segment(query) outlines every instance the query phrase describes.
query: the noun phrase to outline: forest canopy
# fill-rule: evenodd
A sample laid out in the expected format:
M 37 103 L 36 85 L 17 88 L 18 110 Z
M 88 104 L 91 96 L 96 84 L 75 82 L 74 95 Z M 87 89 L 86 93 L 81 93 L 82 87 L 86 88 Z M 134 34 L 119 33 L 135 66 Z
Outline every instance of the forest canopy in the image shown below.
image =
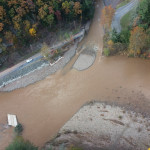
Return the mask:
M 22 45 L 28 43 L 31 38 L 35 38 L 37 34 L 37 33 L 41 28 L 50 27 L 51 27 L 61 22 L 66 22 L 78 19 L 79 20 L 84 21 L 89 19 L 93 17 L 94 12 L 94 8 L 93 1 L 91 0 L 0 0 L 0 45 L 3 49 L 2 43 L 16 47 L 18 44 Z

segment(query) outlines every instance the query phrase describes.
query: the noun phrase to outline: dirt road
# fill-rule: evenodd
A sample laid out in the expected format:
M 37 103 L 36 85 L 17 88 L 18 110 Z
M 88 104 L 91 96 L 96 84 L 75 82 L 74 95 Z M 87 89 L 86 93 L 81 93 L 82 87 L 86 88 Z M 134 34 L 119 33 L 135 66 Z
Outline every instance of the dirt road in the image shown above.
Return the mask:
M 97 100 L 115 104 L 123 106 L 128 109 L 132 109 L 136 111 L 141 112 L 145 115 L 150 115 L 150 92 L 150 62 L 147 60 L 122 57 L 123 56 L 117 56 L 105 58 L 101 58 L 101 52 L 103 44 L 102 38 L 103 32 L 102 27 L 99 22 L 101 7 L 102 9 L 102 2 L 98 1 L 94 18 L 91 28 L 85 42 L 86 44 L 93 43 L 99 47 L 99 49 L 96 60 L 93 66 L 86 70 L 81 72 L 79 72 L 73 69 L 71 71 L 70 69 L 75 59 L 74 59 L 62 70 L 58 72 L 54 75 L 47 77 L 46 79 L 24 88 L 16 90 L 12 92 L 8 93 L 0 93 L 0 124 L 7 124 L 6 117 L 7 113 L 16 114 L 18 118 L 20 123 L 24 124 L 24 129 L 23 136 L 35 144 L 41 146 L 47 141 L 54 136 L 64 123 L 86 102 L 92 100 Z M 5 137 L 9 134 L 6 133 L 0 140 L 0 149 L 4 149 L 4 146 L 8 145 L 8 141 Z

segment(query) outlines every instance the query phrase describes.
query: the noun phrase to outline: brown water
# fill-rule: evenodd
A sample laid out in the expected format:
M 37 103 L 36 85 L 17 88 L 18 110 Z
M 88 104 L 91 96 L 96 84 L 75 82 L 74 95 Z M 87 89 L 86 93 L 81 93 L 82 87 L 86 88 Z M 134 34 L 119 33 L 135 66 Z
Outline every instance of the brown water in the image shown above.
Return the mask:
M 102 28 L 97 20 L 100 16 L 100 12 L 101 8 L 97 8 L 93 22 L 91 28 L 87 37 L 83 43 L 93 42 L 98 45 L 100 49 L 98 52 L 97 58 L 93 66 L 87 70 L 79 72 L 74 69 L 70 70 L 75 58 L 62 70 L 58 72 L 54 75 L 50 76 L 43 80 L 37 83 L 31 85 L 27 87 L 19 89 L 9 93 L 0 93 L 0 123 L 6 123 L 6 115 L 9 113 L 16 114 L 19 120 L 24 126 L 24 131 L 23 136 L 31 141 L 36 145 L 41 146 L 47 141 L 54 136 L 64 123 L 86 102 L 92 100 L 107 101 L 105 102 L 113 103 L 133 109 L 136 111 L 146 112 L 150 115 L 150 109 L 149 111 L 150 103 L 150 61 L 146 60 L 125 57 L 121 56 L 117 56 L 105 58 L 101 58 L 102 40 Z M 0 147 L 8 144 L 6 140 L 0 140 Z

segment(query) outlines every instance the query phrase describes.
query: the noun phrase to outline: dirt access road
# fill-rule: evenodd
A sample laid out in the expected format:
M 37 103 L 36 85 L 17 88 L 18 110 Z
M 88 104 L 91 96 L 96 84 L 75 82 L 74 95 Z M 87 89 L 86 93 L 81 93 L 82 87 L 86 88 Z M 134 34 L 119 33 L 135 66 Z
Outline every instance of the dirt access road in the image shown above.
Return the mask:
M 90 43 L 94 44 L 99 47 L 96 60 L 92 67 L 84 71 L 79 72 L 73 69 L 69 70 L 74 62 L 74 57 L 72 60 L 64 69 L 58 72 L 54 75 L 50 76 L 43 80 L 27 87 L 19 89 L 9 93 L 0 93 L 0 124 L 7 124 L 6 115 L 9 113 L 16 114 L 20 123 L 24 124 L 24 129 L 23 136 L 38 146 L 43 146 L 43 144 L 55 135 L 59 129 L 63 126 L 66 121 L 70 119 L 73 115 L 85 102 L 93 100 L 97 100 L 115 104 L 140 112 L 146 115 L 150 116 L 150 69 L 150 64 L 149 60 L 138 59 L 134 58 L 129 58 L 121 56 L 116 56 L 105 58 L 102 57 L 101 54 L 103 43 L 102 39 L 103 35 L 103 31 L 99 21 L 100 16 L 100 12 L 102 8 L 102 2 L 97 0 L 95 16 L 88 35 L 83 42 L 87 45 Z M 5 132 L 0 139 L 0 149 L 2 149 L 6 146 L 11 139 L 12 131 L 8 132 Z

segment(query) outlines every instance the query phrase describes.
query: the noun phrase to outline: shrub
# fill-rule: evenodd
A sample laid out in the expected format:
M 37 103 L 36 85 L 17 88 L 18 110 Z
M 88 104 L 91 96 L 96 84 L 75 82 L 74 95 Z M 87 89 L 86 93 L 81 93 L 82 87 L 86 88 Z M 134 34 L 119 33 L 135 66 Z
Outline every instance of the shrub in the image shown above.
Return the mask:
M 122 43 L 115 43 L 114 46 L 113 52 L 116 53 L 120 51 L 124 51 L 127 50 L 128 46 L 126 44 Z
M 58 57 L 62 55 L 62 50 L 61 49 L 57 49 L 56 51 L 55 49 L 53 56 L 51 58 L 56 61 L 58 58 Z
M 110 54 L 110 50 L 108 48 L 104 48 L 104 52 L 103 50 L 105 56 L 109 56 Z
M 125 29 L 121 31 L 120 36 L 120 42 L 123 43 L 124 43 L 128 45 L 129 44 L 130 34 L 131 36 L 130 31 L 129 29 Z
M 105 49 L 106 47 L 107 49 L 107 42 L 112 39 L 110 39 L 110 34 L 108 32 L 104 35 L 103 40 Z
M 14 129 L 17 134 L 17 135 L 21 135 L 21 134 L 23 130 L 23 126 L 19 123 L 15 128 L 16 129 Z
M 28 141 L 26 141 L 21 137 L 16 137 L 14 140 L 5 150 L 38 150 L 38 148 L 36 147 Z
M 116 30 L 113 30 L 111 33 L 111 40 L 115 43 L 119 43 L 117 42 L 122 43 L 129 44 L 130 32 L 130 30 L 129 29 L 125 29 L 120 32 L 122 33 L 117 33 Z
M 111 50 L 113 50 L 114 42 L 111 40 L 110 39 L 107 43 L 108 48 Z
M 111 40 L 115 43 L 120 42 L 120 33 L 119 35 L 115 29 L 113 29 L 113 31 L 111 33 Z

